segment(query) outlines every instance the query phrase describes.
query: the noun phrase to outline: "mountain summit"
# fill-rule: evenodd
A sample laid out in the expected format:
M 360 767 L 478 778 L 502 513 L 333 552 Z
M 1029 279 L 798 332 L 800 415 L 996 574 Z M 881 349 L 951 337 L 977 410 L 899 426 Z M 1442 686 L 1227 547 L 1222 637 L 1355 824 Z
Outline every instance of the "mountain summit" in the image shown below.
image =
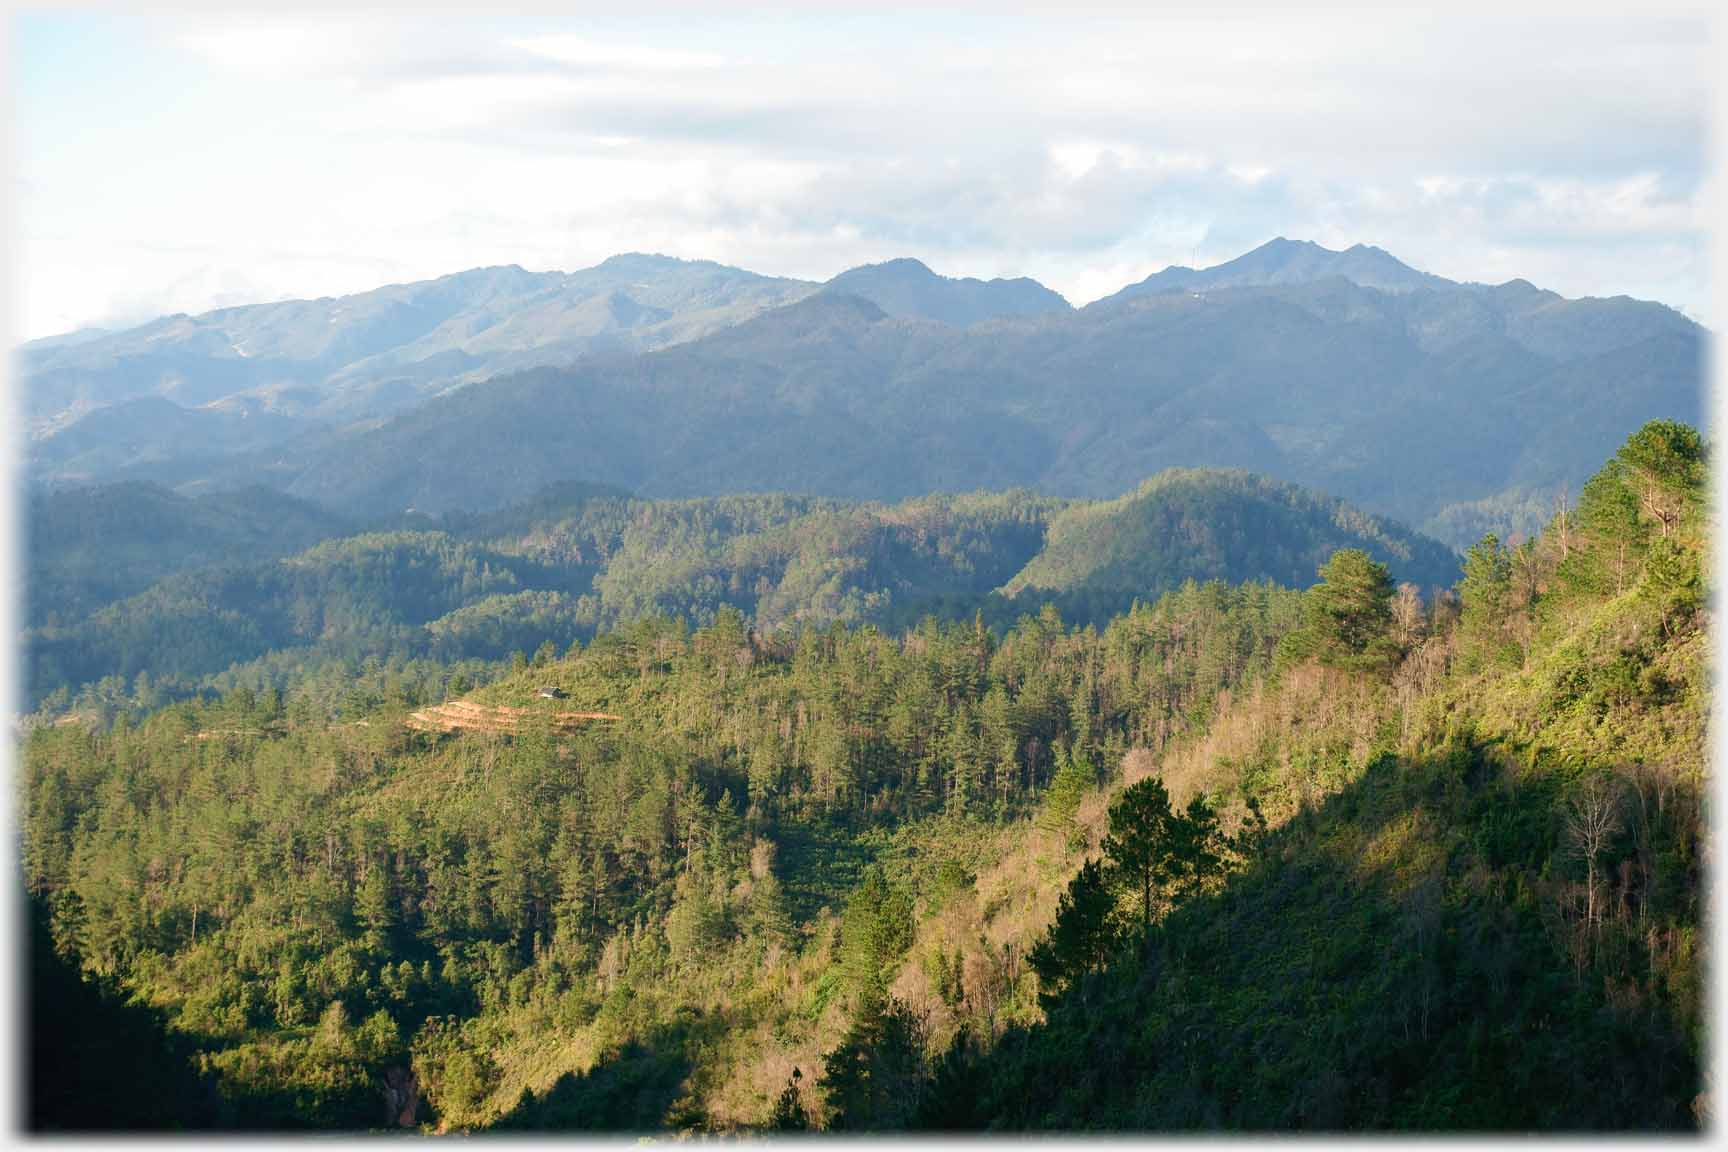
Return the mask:
M 940 276 L 917 259 L 901 258 L 878 264 L 864 265 L 839 274 L 824 285 L 823 292 L 856 295 L 872 301 L 891 316 L 931 320 L 958 327 L 966 327 L 984 320 L 1070 311 L 1072 307 L 1062 296 L 1030 278 L 980 280 L 975 278 L 952 278 Z
M 1309 283 L 1337 277 L 1381 292 L 1402 293 L 1422 288 L 1457 287 L 1454 282 L 1413 269 L 1378 247 L 1360 244 L 1339 252 L 1310 241 L 1296 241 L 1278 237 L 1233 260 L 1201 270 L 1180 266 L 1170 267 L 1097 302 L 1101 304 L 1170 291 L 1196 291 L 1249 286 L 1258 287 Z

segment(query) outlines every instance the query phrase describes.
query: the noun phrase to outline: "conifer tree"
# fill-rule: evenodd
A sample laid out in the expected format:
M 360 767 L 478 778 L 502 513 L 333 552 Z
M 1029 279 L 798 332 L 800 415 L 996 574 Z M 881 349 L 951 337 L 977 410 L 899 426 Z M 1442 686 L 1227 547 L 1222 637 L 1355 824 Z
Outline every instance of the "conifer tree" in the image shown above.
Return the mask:
M 1059 899 L 1057 915 L 1048 932 L 1027 954 L 1027 961 L 1039 978 L 1041 999 L 1048 1007 L 1063 991 L 1081 980 L 1086 974 L 1100 969 L 1113 951 L 1120 935 L 1116 898 L 1105 878 L 1103 861 L 1092 860 L 1085 863 Z

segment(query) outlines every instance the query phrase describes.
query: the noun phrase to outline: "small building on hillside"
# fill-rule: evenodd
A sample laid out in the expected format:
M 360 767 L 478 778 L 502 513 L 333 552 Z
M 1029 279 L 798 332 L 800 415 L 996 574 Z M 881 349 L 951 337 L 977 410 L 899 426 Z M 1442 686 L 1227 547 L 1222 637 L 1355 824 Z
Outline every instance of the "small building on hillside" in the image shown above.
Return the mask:
M 561 688 L 554 686 L 546 686 L 539 689 L 537 695 L 543 699 L 564 699 L 567 695 Z

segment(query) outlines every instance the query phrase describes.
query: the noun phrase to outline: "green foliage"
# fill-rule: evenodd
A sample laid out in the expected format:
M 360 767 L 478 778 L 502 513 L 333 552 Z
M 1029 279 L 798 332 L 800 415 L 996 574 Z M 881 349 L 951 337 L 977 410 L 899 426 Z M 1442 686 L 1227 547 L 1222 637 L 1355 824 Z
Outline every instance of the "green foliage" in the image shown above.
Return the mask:
M 382 1085 L 414 1074 L 429 1122 L 459 1127 L 561 1116 L 558 1093 L 517 1113 L 501 1036 L 520 1017 L 569 1044 L 629 1045 L 683 1004 L 752 993 L 788 963 L 816 965 L 852 1014 L 881 1008 L 915 938 L 914 896 L 964 906 L 995 830 L 1043 810 L 1054 779 L 1061 810 L 1099 780 L 1098 759 L 1200 730 L 1216 697 L 1264 678 L 1277 637 L 1294 622 L 1299 595 L 1267 587 L 1187 586 L 1096 629 L 1066 628 L 1053 610 L 1023 619 L 997 637 L 977 623 L 927 623 L 896 639 L 869 627 L 806 629 L 794 639 L 764 639 L 731 613 L 695 633 L 673 621 L 645 621 L 604 635 L 563 659 L 519 670 L 412 663 L 315 666 L 288 678 L 285 692 L 248 684 L 139 715 L 124 706 L 80 724 L 33 724 L 23 748 L 26 884 L 54 907 L 54 930 L 88 972 L 122 982 L 200 1050 L 237 1109 L 261 1124 L 380 1124 Z M 403 712 L 445 699 L 461 676 L 489 682 L 469 698 L 479 706 L 599 709 L 626 717 L 616 725 L 433 736 L 404 729 Z M 951 950 L 943 985 L 956 1005 L 1006 993 L 1008 959 L 968 978 Z M 781 1008 L 794 1021 L 820 1018 L 826 994 Z M 829 955 L 823 907 L 842 908 Z M 567 694 L 549 705 L 536 696 L 549 683 Z M 656 1086 L 664 1070 L 651 1061 L 639 1070 Z
M 140 707 L 207 686 L 238 664 L 283 688 L 308 664 L 513 659 L 516 653 L 558 651 L 634 620 L 661 616 L 707 626 L 734 609 L 758 632 L 836 621 L 907 630 L 929 615 L 1004 630 L 1054 598 L 1071 619 L 1098 624 L 1193 579 L 1277 579 L 1299 585 L 1329 542 L 1361 541 L 1414 579 L 1449 581 L 1454 562 L 1445 550 L 1378 519 L 1247 474 L 1188 471 L 1157 476 L 1125 503 L 1083 505 L 1019 491 L 919 498 L 892 507 L 773 495 L 648 502 L 588 489 L 550 494 L 498 513 L 448 517 L 441 531 L 392 531 L 335 539 L 281 560 L 258 548 L 243 567 L 200 567 L 195 547 L 180 572 L 126 595 L 87 596 L 40 617 L 27 637 L 30 699 L 38 703 L 112 677 L 149 676 L 152 696 L 137 695 Z M 71 547 L 48 541 L 36 557 L 33 588 L 59 587 L 90 566 L 96 539 Z M 154 544 L 132 540 L 125 523 L 105 523 L 122 552 Z M 1096 569 L 1074 564 L 1093 547 L 1123 556 Z M 1195 547 L 1196 536 L 1220 532 L 1218 547 Z M 953 797 L 963 807 L 973 801 L 970 786 Z
M 1678 501 L 1635 516 L 1623 589 L 1596 582 L 1623 542 L 1582 512 L 1515 550 L 1485 541 L 1466 567 L 1462 617 L 1404 596 L 1391 616 L 1385 573 L 1367 556 L 1333 558 L 1313 591 L 1189 583 L 1097 626 L 1070 627 L 1051 603 L 996 630 L 980 610 L 890 633 L 866 623 L 771 631 L 725 599 L 704 627 L 650 616 L 556 651 L 523 644 L 519 667 L 409 659 L 269 661 L 223 674 L 222 690 L 164 701 L 154 680 L 92 688 L 78 714 L 24 725 L 18 801 L 23 879 L 51 957 L 36 993 L 105 1037 L 61 1046 L 55 1063 L 155 1061 L 139 1082 L 173 1108 L 116 1095 L 113 1123 L 356 1128 L 411 1122 L 450 1130 L 571 1126 L 686 1130 L 803 1121 L 835 1127 L 1687 1127 L 1703 1057 L 1700 919 L 1707 686 L 1703 490 L 1687 478 L 1688 439 L 1666 433 L 1633 455 Z M 311 603 L 322 575 L 344 567 L 435 601 L 469 545 L 449 533 L 346 544 L 291 561 Z M 435 734 L 402 720 L 475 684 L 462 709 L 525 709 L 521 723 Z M 1081 803 L 1114 788 L 1104 854 L 1056 891 L 1090 841 Z M 1634 463 L 1616 461 L 1590 490 L 1638 494 Z M 1319 661 L 1273 669 L 1282 640 L 1296 632 Z M 824 1070 L 775 1104 L 785 1062 Z M 1476 659 L 1475 645 L 1514 645 L 1521 660 Z M 606 712 L 614 721 L 560 722 L 563 710 Z M 1157 774 L 1117 789 L 1131 764 Z
M 911 944 L 913 928 L 911 900 L 889 887 L 880 868 L 871 868 L 848 900 L 841 928 L 841 965 L 860 1003 L 867 1006 L 879 1004 L 887 998 L 887 988 L 900 958 Z
M 478 1119 L 485 1099 L 496 1083 L 498 1070 L 486 1051 L 473 1046 L 451 1022 L 433 1019 L 426 1022 L 416 1038 L 413 1055 L 414 1073 L 426 1098 L 446 1124 L 464 1128 Z
M 1041 826 L 1051 830 L 1066 833 L 1070 830 L 1075 814 L 1084 795 L 1097 784 L 1097 771 L 1083 748 L 1070 752 L 1067 746 L 1059 744 L 1055 749 L 1055 768 L 1039 819 Z
M 1100 970 L 1123 936 L 1116 894 L 1106 879 L 1102 861 L 1092 860 L 1085 863 L 1060 898 L 1055 919 L 1049 931 L 1027 954 L 1028 963 L 1040 978 L 1041 998 L 1047 1007 L 1057 1001 L 1064 990 L 1081 983 L 1088 974 Z
M 1513 570 L 1512 555 L 1493 534 L 1489 534 L 1467 551 L 1463 578 L 1458 586 L 1461 603 L 1459 639 L 1461 665 L 1469 670 L 1486 666 L 1509 666 L 1520 662 L 1522 654 L 1508 630 L 1517 607 L 1513 600 L 1512 576 Z
M 126 483 L 31 492 L 26 510 L 27 620 L 31 627 L 64 627 L 107 604 L 140 592 L 174 572 L 208 566 L 250 563 L 300 551 L 324 539 L 353 530 L 344 520 L 314 505 L 259 487 L 189 499 L 152 484 Z
M 803 1106 L 800 1089 L 801 1070 L 795 1067 L 792 1074 L 777 1101 L 768 1126 L 775 1131 L 806 1131 L 810 1126 L 809 1117 Z
M 1449 584 L 1456 576 L 1456 559 L 1450 550 L 1401 526 L 1299 488 L 1240 471 L 1170 469 L 1150 479 L 1133 492 L 1114 501 L 1078 504 L 1058 512 L 1050 522 L 1048 543 L 1004 589 L 1013 596 L 1038 591 L 1068 594 L 1090 593 L 1095 602 L 1113 592 L 1120 599 L 1103 614 L 1123 608 L 1137 595 L 1178 586 L 1187 579 L 1266 580 L 1288 586 L 1303 587 L 1323 559 L 1342 549 L 1367 552 L 1405 579 L 1427 586 Z
M 142 1131 L 208 1128 L 235 1123 L 221 1107 L 208 1079 L 196 1073 L 192 1045 L 166 1029 L 160 1011 L 124 1001 L 112 987 L 103 988 L 81 979 L 76 956 L 66 958 L 53 946 L 46 908 L 33 899 L 27 909 L 29 939 L 28 966 L 29 991 L 23 1091 L 25 1128 L 37 1132 Z
M 1279 653 L 1286 662 L 1314 659 L 1327 666 L 1366 671 L 1387 671 L 1400 655 L 1390 635 L 1393 586 L 1388 569 L 1358 549 L 1340 549 L 1318 570 L 1319 582 L 1305 593 L 1302 628 L 1288 636 Z
M 1173 810 L 1163 782 L 1154 776 L 1120 791 L 1110 810 L 1110 831 L 1102 846 L 1113 880 L 1138 898 L 1142 929 L 1147 932 L 1166 906 L 1196 893 L 1221 870 L 1221 843 L 1216 817 L 1202 796 L 1195 796 L 1184 813 Z
M 1044 1024 L 1009 1029 L 993 1046 L 946 1062 L 941 1083 L 967 1086 L 967 1096 L 928 1106 L 918 1123 L 1007 1129 L 1244 1130 L 1689 1130 L 1701 1123 L 1703 1051 L 1697 952 L 1707 670 L 1704 620 L 1697 601 L 1671 595 L 1661 567 L 1696 563 L 1703 538 L 1671 526 L 1699 523 L 1701 487 L 1672 507 L 1667 547 L 1654 512 L 1638 520 L 1639 563 L 1617 588 L 1567 576 L 1618 561 L 1623 541 L 1586 515 L 1510 552 L 1490 538 L 1471 553 L 1462 620 L 1426 636 L 1393 673 L 1393 688 L 1353 697 L 1382 716 L 1341 713 L 1319 692 L 1342 694 L 1349 680 L 1291 676 L 1242 723 L 1271 729 L 1255 759 L 1289 756 L 1329 732 L 1370 733 L 1389 714 L 1404 735 L 1305 800 L 1283 826 L 1265 829 L 1251 808 L 1232 853 L 1242 862 L 1225 883 L 1173 904 L 1138 949 L 1120 951 L 1075 994 L 1052 999 Z M 1484 642 L 1518 644 L 1526 659 L 1501 666 L 1472 655 Z M 1611 495 L 1630 467 L 1620 460 L 1591 483 Z M 1689 456 L 1689 436 L 1660 435 Z
M 1577 519 L 1583 546 L 1567 552 L 1560 567 L 1560 577 L 1576 590 L 1601 595 L 1630 591 L 1652 545 L 1662 550 L 1654 569 L 1657 584 L 1698 602 L 1691 573 L 1676 567 L 1679 551 L 1697 552 L 1705 505 L 1707 450 L 1697 430 L 1673 421 L 1659 420 L 1643 425 L 1581 491 Z
M 864 1131 L 903 1128 L 920 1110 L 929 1076 L 924 1057 L 924 1026 L 910 1008 L 898 999 L 865 1005 L 841 1044 L 824 1058 L 824 1083 L 831 1115 L 828 1129 L 838 1131 Z

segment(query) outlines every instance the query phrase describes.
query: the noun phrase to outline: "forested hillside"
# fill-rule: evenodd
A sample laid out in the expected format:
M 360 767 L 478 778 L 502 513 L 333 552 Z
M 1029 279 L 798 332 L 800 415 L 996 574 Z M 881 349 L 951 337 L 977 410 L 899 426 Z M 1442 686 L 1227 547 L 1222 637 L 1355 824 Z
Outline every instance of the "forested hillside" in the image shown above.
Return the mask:
M 661 504 L 583 492 L 571 504 L 449 523 L 442 532 L 352 538 L 221 579 L 280 608 L 199 614 L 216 576 L 145 593 L 178 625 L 128 641 L 151 652 L 180 632 L 220 644 L 252 627 L 343 642 L 375 628 L 486 632 L 479 604 L 508 601 L 497 649 L 548 630 L 560 596 L 597 605 L 592 639 L 539 645 L 510 664 L 450 663 L 426 648 L 346 668 L 259 662 L 256 681 L 161 705 L 117 689 L 96 707 L 26 725 L 20 782 L 24 882 L 53 958 L 39 960 L 32 1041 L 59 1066 L 153 1051 L 160 1077 L 117 1082 L 103 1111 L 33 1083 L 33 1125 L 470 1130 L 1040 1129 L 1691 1129 L 1704 1119 L 1701 898 L 1707 693 L 1705 448 L 1693 428 L 1658 420 L 1632 436 L 1537 540 L 1477 543 L 1454 590 L 1394 581 L 1387 562 L 1439 563 L 1419 540 L 1304 496 L 1298 520 L 1253 520 L 1278 491 L 1241 478 L 1164 477 L 1100 511 L 1024 495 L 939 498 L 888 508 L 776 497 Z M 1318 583 L 1187 582 L 1157 533 L 1174 525 L 1233 564 L 1293 564 L 1316 540 L 1265 545 L 1263 523 L 1352 530 L 1316 561 Z M 1094 624 L 1065 622 L 1058 602 L 981 595 L 1015 583 L 1141 593 Z M 942 619 L 871 621 L 868 596 L 904 585 L 953 597 Z M 386 587 L 410 610 L 379 623 L 366 590 Z M 529 587 L 528 576 L 555 569 L 586 586 Z M 66 1020 L 125 1020 L 86 1038 Z M 1187 492 L 1169 520 L 1154 501 Z
M 1341 546 L 1361 547 L 1392 567 L 1397 578 L 1428 586 L 1449 586 L 1458 560 L 1449 549 L 1347 505 L 1286 484 L 1241 472 L 1172 469 L 1157 475 L 1116 501 L 1072 503 L 1052 519 L 1045 547 L 1005 587 L 1010 596 L 1029 589 L 1119 597 L 1119 603 L 1145 590 L 1172 587 L 1187 579 L 1268 579 L 1287 586 L 1306 586 L 1321 563 Z
M 24 510 L 26 619 L 32 627 L 70 622 L 142 590 L 173 572 L 207 566 L 253 563 L 302 550 L 326 538 L 348 534 L 349 524 L 325 510 L 260 487 L 192 499 L 149 484 L 122 483 L 100 487 L 33 493 Z
M 1309 592 L 1301 628 L 1285 636 L 1270 689 L 1221 711 L 1204 742 L 1165 761 L 1170 794 L 1199 804 L 1182 813 L 1156 779 L 1120 791 L 1096 865 L 1077 876 L 1035 963 L 1053 977 L 1046 1022 L 1010 1030 L 988 1046 L 958 1042 L 929 1088 L 919 1123 L 1014 1128 L 1440 1128 L 1450 1130 L 1688 1128 L 1705 1120 L 1702 893 L 1708 671 L 1703 457 L 1692 430 L 1662 423 L 1641 430 L 1582 493 L 1579 510 L 1521 549 L 1486 538 L 1468 556 L 1456 621 L 1422 617 L 1360 565 Z M 1227 819 L 1235 796 L 1272 827 L 1250 820 L 1231 838 L 1207 822 L 1218 800 Z M 1150 915 L 1140 921 L 1141 880 L 1150 874 Z
M 1317 563 L 1337 547 L 1360 545 L 1424 588 L 1448 585 L 1458 569 L 1451 551 L 1398 526 L 1294 488 L 1234 473 L 1186 472 L 1159 477 L 1125 500 L 1095 506 L 1017 492 L 923 497 L 894 506 L 774 495 L 652 502 L 595 486 L 564 485 L 496 513 L 394 518 L 388 529 L 330 539 L 302 552 L 294 545 L 339 523 L 296 501 L 262 492 L 186 500 L 152 487 L 129 485 L 58 493 L 39 502 L 31 561 L 32 629 L 26 636 L 31 699 L 58 711 L 84 696 L 86 709 L 128 697 L 144 703 L 187 693 L 240 666 L 225 682 L 280 689 L 308 666 L 376 660 L 497 661 L 550 644 L 557 651 L 628 621 L 654 616 L 707 624 L 724 605 L 741 610 L 764 632 L 844 620 L 899 630 L 930 614 L 1003 626 L 1051 601 L 1071 620 L 1096 623 L 1188 580 L 1309 582 Z M 140 563 L 122 570 L 100 560 L 136 556 Z M 170 554 L 152 553 L 158 541 L 186 544 Z

